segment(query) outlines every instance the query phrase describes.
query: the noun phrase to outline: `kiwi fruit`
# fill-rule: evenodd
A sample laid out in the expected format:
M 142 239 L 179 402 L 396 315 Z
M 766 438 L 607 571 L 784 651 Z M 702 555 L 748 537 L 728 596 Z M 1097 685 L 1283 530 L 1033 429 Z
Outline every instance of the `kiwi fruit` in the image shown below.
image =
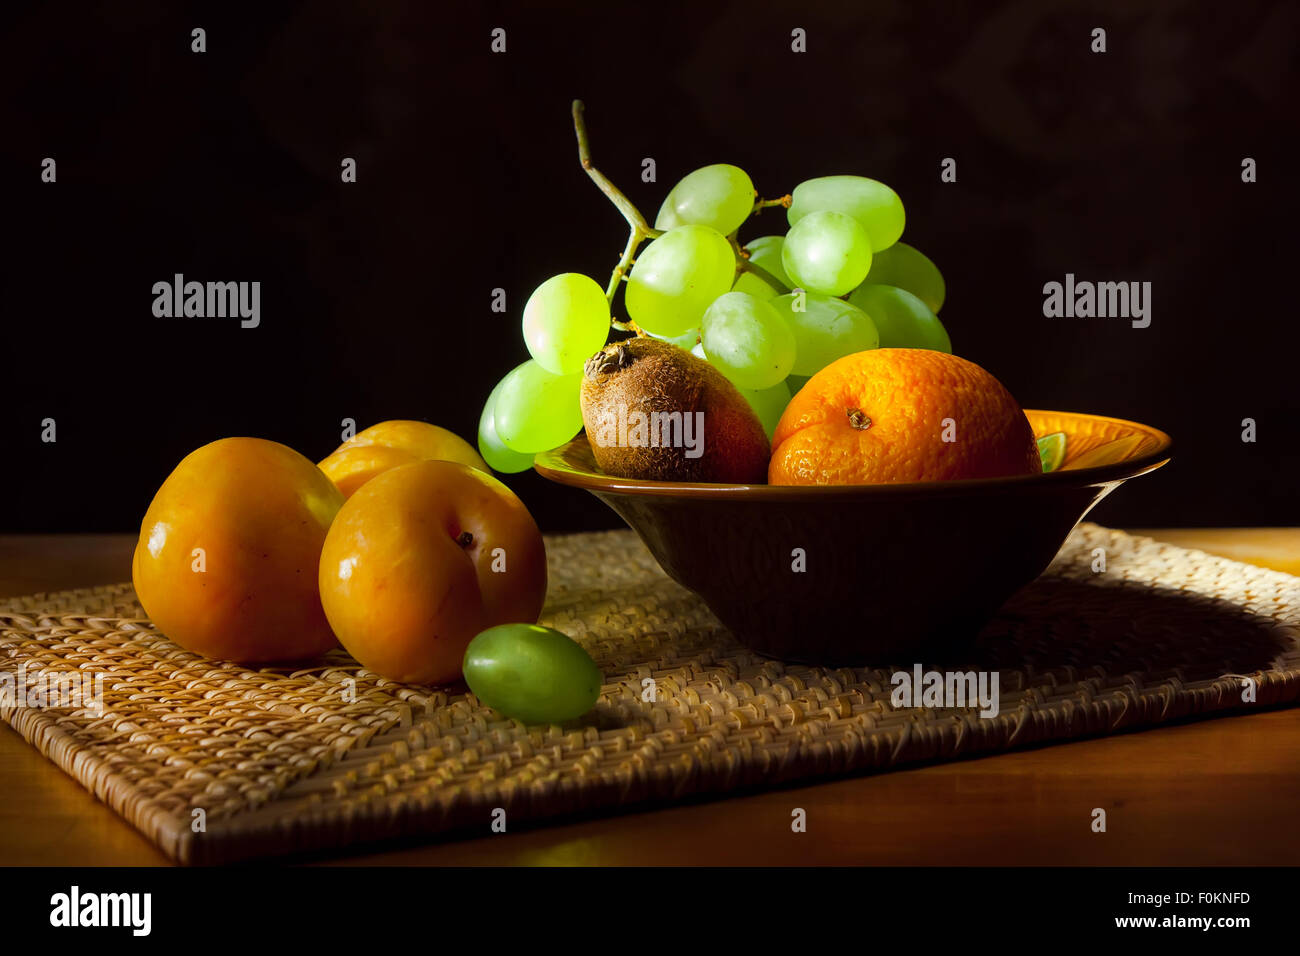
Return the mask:
M 646 337 L 636 337 L 608 345 L 586 362 L 581 387 L 581 409 L 586 432 L 597 466 L 611 476 L 647 480 L 736 483 L 765 483 L 771 447 L 758 416 L 733 384 L 710 364 L 671 343 Z

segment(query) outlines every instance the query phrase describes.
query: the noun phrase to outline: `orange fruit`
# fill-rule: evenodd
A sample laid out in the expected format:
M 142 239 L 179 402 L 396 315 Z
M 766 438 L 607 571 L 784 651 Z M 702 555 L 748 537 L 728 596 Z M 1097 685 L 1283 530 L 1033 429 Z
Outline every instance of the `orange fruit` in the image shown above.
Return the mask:
M 455 461 L 491 475 L 490 469 L 472 445 L 451 431 L 422 421 L 406 420 L 390 420 L 370 426 L 346 441 L 319 463 L 319 467 L 333 480 L 345 497 L 349 497 L 368 480 L 396 466 L 422 460 L 440 460 Z
M 160 487 L 144 517 L 133 561 L 133 586 L 146 613 L 164 634 L 182 647 L 205 656 L 244 663 L 292 661 L 313 658 L 336 645 L 318 592 L 317 571 L 326 532 L 345 499 L 332 482 L 308 459 L 284 445 L 257 438 L 228 438 L 205 445 L 185 457 Z
M 419 683 L 441 683 L 459 679 L 466 646 L 479 631 L 496 624 L 537 621 L 546 594 L 547 572 L 544 541 L 530 513 L 510 489 L 490 475 L 456 462 L 429 460 L 396 466 L 365 483 L 343 505 L 330 528 L 320 553 L 319 584 L 324 613 L 340 642 L 361 664 L 390 680 Z
M 775 485 L 899 483 L 1006 476 L 1041 473 L 1041 460 L 1032 428 L 1017 402 L 996 378 L 974 363 L 950 354 L 924 349 L 876 349 L 842 357 L 815 374 L 789 403 L 774 433 L 768 480 Z

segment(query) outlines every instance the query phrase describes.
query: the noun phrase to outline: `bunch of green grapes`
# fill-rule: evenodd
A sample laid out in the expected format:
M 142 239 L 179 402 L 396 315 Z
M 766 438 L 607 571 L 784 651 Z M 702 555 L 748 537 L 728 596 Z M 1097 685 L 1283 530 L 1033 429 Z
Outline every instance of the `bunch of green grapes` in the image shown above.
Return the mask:
M 945 297 L 945 281 L 933 261 L 900 240 L 906 218 L 899 195 L 883 183 L 860 176 L 829 176 L 803 181 L 783 201 L 759 202 L 750 177 L 735 165 L 717 164 L 695 170 L 672 187 L 654 223 L 655 237 L 638 251 L 625 283 L 623 304 L 636 332 L 672 342 L 710 362 L 740 390 L 771 435 L 788 402 L 808 378 L 843 356 L 874 348 L 923 348 L 951 352 L 950 338 L 937 316 Z M 531 358 L 506 375 L 490 394 L 480 420 L 479 448 L 487 463 L 500 472 L 522 471 L 530 466 L 534 455 L 572 439 L 582 428 L 579 394 L 583 363 L 606 344 L 611 327 L 611 297 L 590 277 L 570 272 L 547 280 L 530 296 L 523 313 L 523 333 Z M 740 245 L 737 233 L 752 215 L 770 205 L 785 205 L 789 229 L 784 235 L 763 235 Z

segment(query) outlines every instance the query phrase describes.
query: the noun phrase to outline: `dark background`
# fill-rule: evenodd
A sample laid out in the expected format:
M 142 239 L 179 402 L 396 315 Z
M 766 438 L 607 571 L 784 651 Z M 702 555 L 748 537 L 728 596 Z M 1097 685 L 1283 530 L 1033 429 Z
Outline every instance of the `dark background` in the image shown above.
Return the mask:
M 578 167 L 568 111 L 572 97 L 586 100 L 595 161 L 652 217 L 675 179 L 704 163 L 733 162 L 750 172 L 762 196 L 778 196 L 808 177 L 849 171 L 885 180 L 904 197 L 908 240 L 936 260 L 949 282 L 943 317 L 957 352 L 994 372 L 1026 406 L 1098 412 L 1150 422 L 1174 435 L 1175 462 L 1113 495 L 1092 517 L 1118 526 L 1296 524 L 1297 328 L 1290 286 L 1296 273 L 1297 5 L 1286 3 L 764 3 L 484 5 L 405 2 L 211 4 L 5 4 L 0 61 L 0 176 L 6 221 L 0 531 L 134 530 L 156 487 L 185 453 L 215 438 L 244 433 L 284 441 L 317 460 L 338 444 L 341 419 L 426 418 L 471 438 L 490 385 L 526 356 L 517 318 L 530 290 L 557 271 L 585 271 L 604 283 L 627 237 L 624 222 Z M 1152 326 L 1137 330 L 1121 319 L 1044 319 L 1041 286 L 1070 272 L 1081 279 L 1152 281 Z M 151 285 L 178 272 L 197 280 L 262 281 L 262 323 L 153 318 Z M 507 478 L 547 530 L 615 526 L 618 520 L 591 497 L 526 474 Z M 358 159 L 358 183 L 340 183 L 341 157 Z M 57 159 L 58 184 L 40 183 L 42 157 Z M 1107 28 L 1108 53 L 1090 53 L 1090 30 Z M 507 54 L 489 52 L 493 26 L 507 28 Z M 659 183 L 640 182 L 641 158 L 657 160 Z M 941 158 L 957 159 L 958 182 L 940 183 Z M 490 312 L 491 289 L 507 290 L 509 313 Z M 192 27 L 207 29 L 207 53 L 190 53 Z M 807 29 L 808 53 L 791 53 L 790 30 Z M 42 418 L 57 419 L 57 444 L 40 442 Z M 1258 160 L 1258 183 L 1241 183 L 1244 156 Z M 1258 443 L 1240 441 L 1244 417 L 1258 421 Z

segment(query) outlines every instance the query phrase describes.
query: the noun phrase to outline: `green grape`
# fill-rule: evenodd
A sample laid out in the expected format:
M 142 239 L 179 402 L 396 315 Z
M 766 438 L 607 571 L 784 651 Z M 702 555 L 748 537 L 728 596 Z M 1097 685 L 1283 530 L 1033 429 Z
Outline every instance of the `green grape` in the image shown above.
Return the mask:
M 732 287 L 732 291 L 748 293 L 761 300 L 769 300 L 778 295 L 778 290 L 767 282 L 751 272 L 746 271 L 740 273 Z
M 905 290 L 918 297 L 937 315 L 946 297 L 946 286 L 942 274 L 931 260 L 912 246 L 900 241 L 883 251 L 873 254 L 871 268 L 863 283 L 894 286 Z
M 647 332 L 648 336 L 662 341 L 666 341 L 688 351 L 692 349 L 700 340 L 700 330 L 697 328 L 693 328 L 678 336 L 663 336 Z
M 533 624 L 511 623 L 488 628 L 474 637 L 466 648 L 462 668 L 466 683 L 479 700 L 503 715 L 530 724 L 560 723 L 578 718 L 591 709 L 599 697 L 603 675 L 590 656 L 580 645 L 558 630 Z
M 702 340 L 694 345 L 690 350 L 691 354 L 703 360 L 708 361 L 708 358 L 704 351 Z
M 765 270 L 789 289 L 794 286 L 786 273 L 782 262 L 783 236 L 772 235 L 755 238 L 744 246 L 749 253 L 749 261 Z
M 500 381 L 492 390 L 483 408 L 478 427 L 478 445 L 479 453 L 491 468 L 498 472 L 507 473 L 516 473 L 524 471 L 532 467 L 534 455 L 516 452 L 509 448 L 500 440 L 495 427 L 495 404 L 502 385 Z
M 791 398 L 791 391 L 786 382 L 782 381 L 769 388 L 758 390 L 738 389 L 758 416 L 770 441 L 782 415 Z
M 880 336 L 880 348 L 919 348 L 952 353 L 951 341 L 943 325 L 926 304 L 910 292 L 893 286 L 864 284 L 853 292 L 848 300 L 872 317 Z
M 516 452 L 533 454 L 557 447 L 575 436 L 582 427 L 582 420 L 579 395 L 582 373 L 561 376 L 548 372 L 533 360 L 528 360 L 507 374 L 497 386 L 494 408 L 494 424 L 498 436 L 506 447 Z
M 731 292 L 719 297 L 706 311 L 702 327 L 702 346 L 708 361 L 740 388 L 755 390 L 770 388 L 786 378 L 795 359 L 795 340 L 787 322 L 765 301 L 743 292 Z
M 794 293 L 772 299 L 771 304 L 788 323 L 796 340 L 796 357 L 791 371 L 797 375 L 810 376 L 832 362 L 849 354 L 876 348 L 879 344 L 879 334 L 870 316 L 857 306 L 838 298 L 810 293 Z
M 872 252 L 879 252 L 893 245 L 902 234 L 905 222 L 905 214 L 901 199 L 890 187 L 878 181 L 858 176 L 841 175 L 816 178 L 801 183 L 792 191 L 792 201 L 787 216 L 792 227 L 808 215 L 817 211 L 830 210 L 851 216 L 859 222 L 867 232 Z
M 792 397 L 797 395 L 802 388 L 807 382 L 811 376 L 801 376 L 793 374 L 786 378 L 786 383 L 791 392 Z
M 626 284 L 625 305 L 631 318 L 646 332 L 662 336 L 680 336 L 693 327 L 698 327 L 705 311 L 716 298 L 730 289 L 735 277 L 735 256 L 727 239 L 715 230 L 702 225 L 683 225 L 670 230 L 648 244 L 638 255 Z
M 661 206 L 655 220 L 655 228 L 665 232 L 684 224 L 677 216 L 672 204 L 673 198 L 670 193 Z
M 844 295 L 860 284 L 870 270 L 872 251 L 866 232 L 855 219 L 835 211 L 818 211 L 806 215 L 793 225 L 785 238 L 782 250 L 782 263 L 793 284 L 808 291 L 831 296 Z
M 748 218 L 754 207 L 755 193 L 751 179 L 744 171 L 733 165 L 715 164 L 695 170 L 679 181 L 670 192 L 655 221 L 655 229 L 668 230 L 683 224 L 695 224 L 710 227 L 725 236 L 731 234 Z
M 524 338 L 531 357 L 547 371 L 559 375 L 569 375 L 582 371 L 585 361 L 605 345 L 610 329 L 610 309 L 603 290 L 592 278 L 576 273 L 565 273 L 546 280 L 532 294 L 525 305 L 522 322 Z

